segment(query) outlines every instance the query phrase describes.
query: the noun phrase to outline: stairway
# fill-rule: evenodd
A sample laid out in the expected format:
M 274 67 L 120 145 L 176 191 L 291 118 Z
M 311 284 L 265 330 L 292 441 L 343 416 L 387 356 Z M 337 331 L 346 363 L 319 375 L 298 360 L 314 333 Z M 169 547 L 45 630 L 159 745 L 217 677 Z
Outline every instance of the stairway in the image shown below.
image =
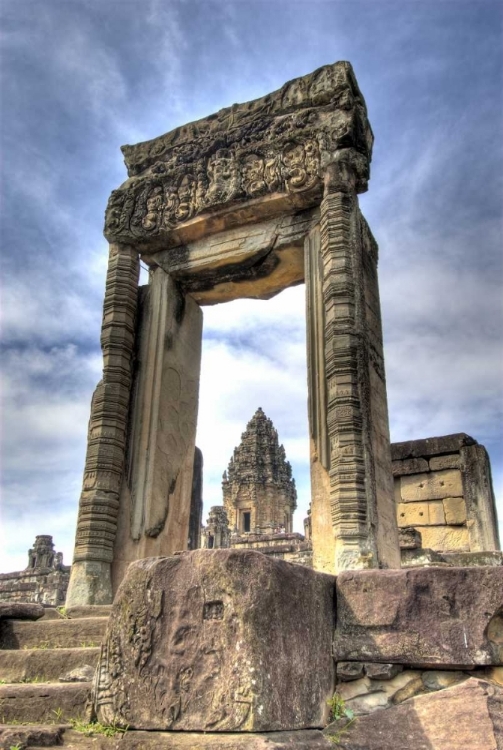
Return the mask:
M 91 687 L 92 676 L 98 660 L 101 645 L 111 606 L 74 607 L 66 611 L 48 608 L 41 619 L 36 621 L 0 619 L 0 748 L 9 748 L 61 745 L 64 731 L 74 719 L 86 720 L 86 709 Z

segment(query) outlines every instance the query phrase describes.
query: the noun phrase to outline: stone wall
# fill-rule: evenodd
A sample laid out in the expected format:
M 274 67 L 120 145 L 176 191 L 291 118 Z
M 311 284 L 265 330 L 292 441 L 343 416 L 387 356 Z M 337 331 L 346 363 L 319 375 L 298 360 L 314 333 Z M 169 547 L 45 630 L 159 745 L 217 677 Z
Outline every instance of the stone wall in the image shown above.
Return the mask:
M 495 551 L 500 549 L 489 459 L 485 448 L 467 434 L 458 434 L 392 444 L 394 486 L 398 524 L 401 531 L 402 563 L 416 558 L 420 549 L 430 549 L 439 553 Z

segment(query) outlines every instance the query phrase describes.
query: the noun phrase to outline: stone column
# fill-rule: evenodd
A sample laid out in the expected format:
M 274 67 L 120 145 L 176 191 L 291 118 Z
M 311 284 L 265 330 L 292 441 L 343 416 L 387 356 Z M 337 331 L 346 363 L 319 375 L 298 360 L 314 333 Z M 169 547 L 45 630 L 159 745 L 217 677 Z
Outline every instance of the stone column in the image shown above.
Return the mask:
M 74 557 L 66 602 L 67 606 L 99 604 L 112 603 L 111 566 L 117 526 L 120 488 L 124 465 L 132 374 L 132 355 L 134 343 L 139 269 L 138 253 L 129 245 L 111 244 L 105 294 L 101 340 L 103 355 L 103 377 L 93 394 L 82 493 L 80 499 Z
M 401 567 L 393 489 L 379 298 L 377 280 L 377 246 L 359 209 L 356 188 L 356 177 L 350 160 L 341 155 L 340 160 L 329 165 L 325 173 L 325 191 L 321 206 L 320 225 L 312 231 L 306 242 L 306 280 L 308 288 L 308 322 L 310 417 L 312 451 L 312 536 L 315 568 L 326 572 L 375 567 Z

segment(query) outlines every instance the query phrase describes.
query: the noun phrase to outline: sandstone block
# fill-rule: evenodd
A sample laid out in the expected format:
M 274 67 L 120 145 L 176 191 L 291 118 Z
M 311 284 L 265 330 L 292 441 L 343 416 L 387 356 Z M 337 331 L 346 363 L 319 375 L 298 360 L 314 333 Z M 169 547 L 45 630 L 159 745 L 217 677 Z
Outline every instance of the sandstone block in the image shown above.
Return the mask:
M 461 463 L 459 454 L 449 454 L 451 455 L 437 456 L 433 457 L 429 459 L 429 468 L 433 471 L 448 469 L 459 469 Z
M 392 470 L 393 476 L 400 476 L 429 472 L 429 465 L 427 460 L 423 458 L 411 458 L 392 462 Z
M 403 666 L 398 664 L 384 663 L 365 663 L 365 674 L 372 680 L 390 680 L 403 671 Z
M 404 750 L 458 750 L 462 748 L 473 750 L 500 750 L 503 710 L 503 690 L 497 686 L 481 680 L 470 678 L 463 683 L 441 691 L 419 696 L 383 711 L 377 711 L 361 717 L 344 733 L 338 721 L 327 727 L 323 733 L 337 737 L 337 746 L 343 750 L 385 750 L 389 748 Z
M 364 664 L 360 662 L 355 661 L 353 662 L 339 662 L 336 669 L 337 681 L 344 682 L 350 682 L 364 677 Z
M 451 668 L 471 667 L 477 665 L 499 665 L 503 663 L 503 569 L 498 567 L 481 567 L 477 568 L 429 568 L 394 571 L 376 570 L 344 572 L 337 577 L 337 621 L 334 643 L 334 656 L 337 661 L 364 660 L 430 667 L 441 665 Z
M 446 524 L 453 525 L 462 524 L 466 522 L 467 517 L 465 500 L 461 497 L 454 497 L 450 498 L 446 498 L 442 501 L 445 517 Z
M 42 605 L 35 603 L 11 602 L 0 602 L 0 619 L 33 620 L 37 620 L 43 617 L 45 611 Z
M 98 668 L 94 703 L 99 721 L 142 729 L 225 732 L 240 731 L 277 731 L 323 726 L 328 713 L 327 699 L 332 697 L 335 673 L 331 652 L 331 634 L 334 624 L 334 578 L 248 550 L 196 550 L 175 557 L 145 559 L 132 564 L 116 596 Z
M 421 474 L 401 477 L 401 497 L 404 502 L 424 501 L 447 498 L 448 497 L 462 496 L 463 494 L 461 474 L 459 470 L 445 470 L 426 474 Z
M 421 534 L 423 547 L 427 549 L 432 549 L 442 552 L 469 551 L 469 536 L 467 527 L 453 526 L 439 526 L 435 527 L 431 526 L 418 526 L 417 529 Z
M 408 458 L 436 456 L 442 454 L 453 454 L 459 451 L 462 447 L 467 446 L 475 445 L 476 441 L 471 437 L 464 433 L 460 433 L 450 435 L 417 440 L 394 443 L 391 444 L 391 448 L 392 460 L 403 460 Z
M 421 534 L 413 526 L 399 527 L 399 542 L 401 550 L 421 550 Z M 403 553 L 402 555 L 402 564 L 403 562 Z
M 397 509 L 397 515 L 398 525 L 401 527 L 424 525 L 445 525 L 444 507 L 442 501 L 432 501 L 434 502 L 401 503 Z

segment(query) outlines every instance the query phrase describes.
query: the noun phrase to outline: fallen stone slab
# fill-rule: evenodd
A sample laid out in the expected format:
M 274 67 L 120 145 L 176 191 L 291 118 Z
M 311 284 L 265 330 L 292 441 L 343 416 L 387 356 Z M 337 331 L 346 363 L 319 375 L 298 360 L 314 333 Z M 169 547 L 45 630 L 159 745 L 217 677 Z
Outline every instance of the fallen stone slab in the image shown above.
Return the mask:
M 13 747 L 46 747 L 59 746 L 63 744 L 63 738 L 64 726 L 35 725 L 21 726 L 4 725 L 0 724 L 0 750 L 8 750 Z
M 328 714 L 327 698 L 332 697 L 335 673 L 330 645 L 334 624 L 334 577 L 249 550 L 196 550 L 172 558 L 151 558 L 132 563 L 115 599 L 98 668 L 94 706 L 100 722 L 139 729 L 226 732 L 261 732 L 323 727 Z
M 6 619 L 25 620 L 38 620 L 44 616 L 45 610 L 42 605 L 35 603 L 7 602 L 0 602 L 0 620 Z
M 74 731 L 66 731 L 64 737 L 64 750 L 83 750 L 89 748 L 95 750 L 333 750 L 334 746 L 319 730 L 302 730 L 287 732 L 275 732 L 263 734 L 247 733 L 219 733 L 153 732 L 128 730 L 122 737 L 108 738 L 97 735 L 86 737 Z
M 503 664 L 503 567 L 447 568 L 432 568 L 391 570 L 345 571 L 337 576 L 337 621 L 334 640 L 334 656 L 336 661 L 358 661 L 383 662 L 420 667 L 446 666 L 450 668 L 466 668 L 485 665 L 497 666 Z
M 21 722 L 37 724 L 66 722 L 84 716 L 86 704 L 90 693 L 91 683 L 62 684 L 40 683 L 32 684 L 14 684 L 0 685 L 0 717 L 4 723 Z
M 100 647 L 93 648 L 76 648 L 0 650 L 0 680 L 9 683 L 19 682 L 27 680 L 37 680 L 41 682 L 57 681 L 62 676 L 68 672 L 87 665 L 95 669 L 99 657 Z
M 35 623 L 10 620 L 0 622 L 0 649 L 64 648 L 95 647 L 100 645 L 106 629 L 107 618 L 99 618 L 47 620 L 43 619 Z
M 418 696 L 398 705 L 361 716 L 344 730 L 344 722 L 334 722 L 323 731 L 342 750 L 422 750 L 459 750 L 463 748 L 471 750 L 501 750 L 503 734 L 503 690 L 496 685 L 477 679 L 470 678 L 463 683 L 434 693 Z

